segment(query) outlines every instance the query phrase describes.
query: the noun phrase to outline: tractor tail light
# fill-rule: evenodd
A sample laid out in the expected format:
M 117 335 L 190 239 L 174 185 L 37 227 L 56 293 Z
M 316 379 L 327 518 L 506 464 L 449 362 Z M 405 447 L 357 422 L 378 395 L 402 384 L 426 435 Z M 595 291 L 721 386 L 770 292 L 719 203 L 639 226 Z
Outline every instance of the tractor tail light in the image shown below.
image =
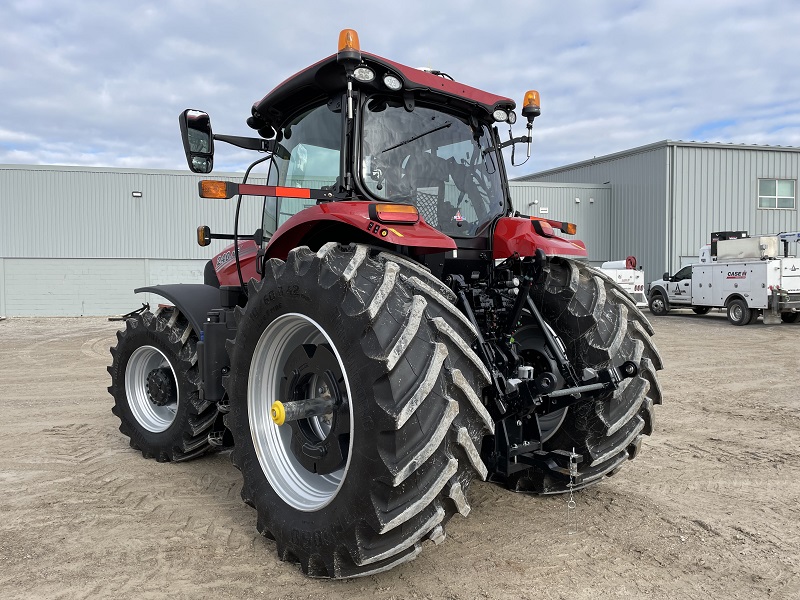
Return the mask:
M 554 230 L 552 226 L 549 221 L 537 219 L 532 219 L 532 224 L 535 231 L 540 235 L 548 237 L 552 237 L 555 235 Z
M 416 224 L 419 220 L 419 214 L 416 206 L 408 204 L 371 204 L 369 208 L 370 219 L 385 223 Z

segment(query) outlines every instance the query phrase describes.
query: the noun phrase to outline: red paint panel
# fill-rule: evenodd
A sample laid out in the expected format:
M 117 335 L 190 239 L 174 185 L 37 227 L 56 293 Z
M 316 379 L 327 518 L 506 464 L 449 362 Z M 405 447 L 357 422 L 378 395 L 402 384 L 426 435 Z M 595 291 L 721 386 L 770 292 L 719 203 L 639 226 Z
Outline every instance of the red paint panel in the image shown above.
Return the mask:
M 508 258 L 516 252 L 523 257 L 532 256 L 539 247 L 549 256 L 564 256 L 578 258 L 586 258 L 588 254 L 585 249 L 585 245 L 580 240 L 569 240 L 557 236 L 549 237 L 541 236 L 534 231 L 531 219 L 506 217 L 498 220 L 494 233 L 493 244 L 493 259 L 500 259 Z
M 357 231 L 366 233 L 383 243 L 412 247 L 420 254 L 456 249 L 456 245 L 452 238 L 440 232 L 422 221 L 414 224 L 382 223 L 370 219 L 369 214 L 370 203 L 365 201 L 341 201 L 321 204 L 307 208 L 296 214 L 283 224 L 272 237 L 266 251 L 267 257 L 285 259 L 291 249 L 302 244 L 305 237 L 318 223 L 335 221 L 352 227 Z
M 240 285 L 236 264 L 234 249 L 234 245 L 231 244 L 213 258 L 212 262 L 221 286 L 222 285 Z M 242 277 L 245 283 L 252 278 L 261 279 L 255 270 L 257 247 L 255 242 L 251 240 L 239 241 L 239 248 L 240 262 L 242 270 Z

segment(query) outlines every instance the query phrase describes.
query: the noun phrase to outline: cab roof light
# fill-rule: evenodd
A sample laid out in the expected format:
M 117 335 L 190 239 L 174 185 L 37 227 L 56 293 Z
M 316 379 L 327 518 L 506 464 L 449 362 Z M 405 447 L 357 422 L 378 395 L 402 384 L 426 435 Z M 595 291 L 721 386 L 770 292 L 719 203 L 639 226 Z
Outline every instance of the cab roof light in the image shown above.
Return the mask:
M 416 206 L 408 204 L 371 204 L 369 208 L 369 215 L 372 220 L 384 223 L 415 224 L 419 221 L 419 214 Z
M 340 32 L 339 37 L 337 59 L 339 62 L 346 61 L 352 61 L 361 62 L 361 53 L 359 40 L 357 32 L 353 29 L 345 29 Z
M 523 103 L 523 107 L 521 112 L 523 117 L 527 117 L 530 122 L 541 114 L 541 105 L 539 92 L 535 90 L 530 90 L 525 93 Z

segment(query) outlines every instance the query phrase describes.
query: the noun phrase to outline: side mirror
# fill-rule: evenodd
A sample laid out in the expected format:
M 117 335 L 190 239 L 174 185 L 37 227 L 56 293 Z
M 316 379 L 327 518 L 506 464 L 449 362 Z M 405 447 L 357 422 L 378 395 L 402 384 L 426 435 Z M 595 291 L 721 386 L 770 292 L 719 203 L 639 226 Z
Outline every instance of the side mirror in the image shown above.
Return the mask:
M 211 172 L 213 167 L 213 137 L 209 115 L 201 111 L 188 109 L 179 114 L 179 121 L 182 139 L 189 169 L 193 172 L 205 174 Z
M 662 277 L 663 281 L 664 279 L 665 281 L 670 279 L 669 273 L 667 272 L 665 272 Z

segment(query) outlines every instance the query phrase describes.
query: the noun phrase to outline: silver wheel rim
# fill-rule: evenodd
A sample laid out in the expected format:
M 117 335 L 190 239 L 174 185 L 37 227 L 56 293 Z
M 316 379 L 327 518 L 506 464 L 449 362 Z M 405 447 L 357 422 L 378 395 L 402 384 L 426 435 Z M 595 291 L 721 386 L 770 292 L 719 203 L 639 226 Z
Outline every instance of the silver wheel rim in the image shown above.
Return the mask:
M 125 389 L 131 412 L 139 424 L 148 431 L 155 433 L 160 433 L 168 429 L 174 422 L 180 400 L 180 394 L 174 369 L 172 365 L 164 354 L 158 349 L 152 346 L 141 346 L 132 353 L 128 361 L 125 373 Z M 147 384 L 147 377 L 154 369 L 169 367 L 176 390 L 176 401 L 160 406 L 152 402 L 148 393 Z
M 353 434 L 353 421 L 350 386 L 340 354 L 330 338 L 320 325 L 305 315 L 294 313 L 288 313 L 277 318 L 264 330 L 256 346 L 251 363 L 247 397 L 249 425 L 254 448 L 262 470 L 274 491 L 289 505 L 296 509 L 308 512 L 321 509 L 333 500 L 345 480 L 352 454 Z M 316 344 L 327 343 L 333 351 L 343 378 L 350 412 L 350 442 L 344 467 L 327 475 L 313 473 L 304 468 L 295 457 L 291 449 L 292 430 L 288 425 L 278 426 L 273 422 L 270 413 L 272 403 L 279 398 L 281 381 L 285 364 L 296 348 L 303 344 Z M 324 431 L 325 424 L 319 418 L 310 421 L 312 426 Z
M 734 321 L 741 321 L 743 316 L 743 310 L 739 304 L 734 304 L 731 308 L 731 315 Z
M 663 301 L 659 298 L 655 298 L 653 301 L 653 307 L 652 307 L 654 312 L 662 312 L 664 307 L 664 305 Z

